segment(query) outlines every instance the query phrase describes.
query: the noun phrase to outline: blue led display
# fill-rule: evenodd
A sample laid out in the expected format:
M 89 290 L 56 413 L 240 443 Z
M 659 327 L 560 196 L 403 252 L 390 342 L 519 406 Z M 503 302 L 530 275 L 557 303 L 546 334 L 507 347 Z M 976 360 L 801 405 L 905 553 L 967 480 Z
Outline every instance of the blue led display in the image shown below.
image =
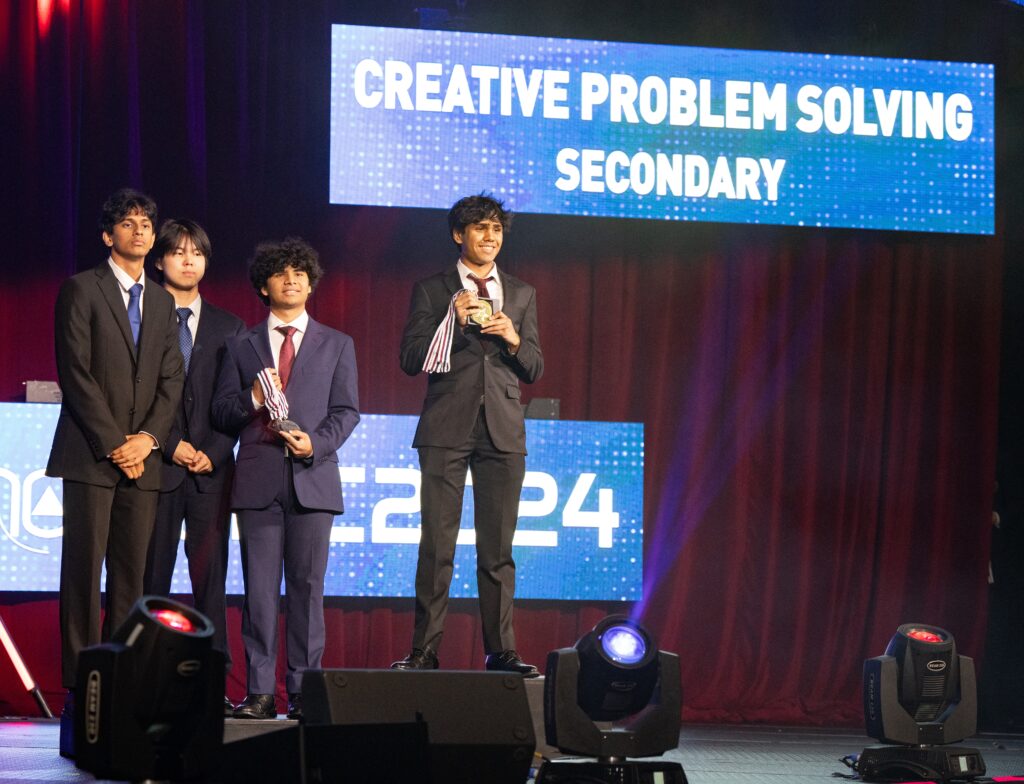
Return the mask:
M 644 437 L 642 424 L 541 420 L 527 420 L 527 471 L 513 551 L 517 564 L 517 598 L 639 601 L 642 590 L 643 484 Z M 365 415 L 349 440 L 339 451 L 340 479 L 344 489 L 346 513 L 335 518 L 325 586 L 326 595 L 393 597 L 412 596 L 419 534 L 419 475 L 416 451 L 410 447 L 417 419 L 406 416 Z M 0 591 L 57 591 L 59 581 L 62 523 L 62 483 L 43 476 L 59 408 L 53 404 L 0 404 Z M 451 592 L 452 597 L 476 597 L 472 491 L 467 489 Z M 233 524 L 227 592 L 243 593 L 237 531 Z M 172 588 L 174 592 L 191 593 L 184 552 L 180 547 Z
M 986 64 L 683 47 L 422 30 L 334 25 L 332 32 L 329 198 L 331 203 L 446 208 L 466 194 L 490 190 L 518 212 L 990 234 L 994 232 L 994 66 Z

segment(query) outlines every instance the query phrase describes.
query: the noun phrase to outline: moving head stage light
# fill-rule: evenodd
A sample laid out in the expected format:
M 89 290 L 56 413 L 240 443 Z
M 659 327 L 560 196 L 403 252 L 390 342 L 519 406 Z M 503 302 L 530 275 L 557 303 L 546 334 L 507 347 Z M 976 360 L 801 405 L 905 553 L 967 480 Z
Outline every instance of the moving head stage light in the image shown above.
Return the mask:
M 84 649 L 79 656 L 75 696 L 75 758 L 77 766 L 101 778 L 140 780 L 147 779 L 190 780 L 210 775 L 218 765 L 223 733 L 224 655 L 212 649 L 213 623 L 195 609 L 163 597 L 149 596 L 140 598 L 123 625 L 116 630 L 110 642 Z
M 629 784 L 687 784 L 681 764 L 669 762 L 630 762 L 625 758 L 658 756 L 678 745 L 682 696 L 677 655 L 658 650 L 647 630 L 623 615 L 608 616 L 570 648 L 553 651 L 547 656 L 544 698 L 546 741 L 566 753 L 598 758 L 596 762 L 548 761 L 540 768 L 536 784 L 570 784 L 575 782 Z M 600 727 L 595 722 L 620 722 L 620 726 Z
M 900 626 L 887 647 L 885 655 L 866 660 L 864 667 L 864 708 L 867 734 L 889 745 L 868 746 L 858 757 L 855 768 L 865 781 L 881 781 L 911 778 L 940 780 L 971 779 L 984 775 L 986 768 L 978 749 L 947 745 L 959 742 L 975 733 L 977 712 L 975 671 L 972 658 L 957 655 L 953 637 L 946 629 L 920 624 L 905 624 Z

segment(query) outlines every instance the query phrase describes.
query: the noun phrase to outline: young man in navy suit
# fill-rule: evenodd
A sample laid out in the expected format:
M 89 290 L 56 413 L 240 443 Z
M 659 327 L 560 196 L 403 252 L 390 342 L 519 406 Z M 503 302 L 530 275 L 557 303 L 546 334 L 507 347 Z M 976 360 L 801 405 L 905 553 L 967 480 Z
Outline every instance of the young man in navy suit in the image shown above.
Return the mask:
M 421 534 L 415 583 L 415 624 L 410 655 L 392 665 L 395 670 L 436 669 L 446 613 L 467 468 L 473 474 L 478 592 L 487 669 L 538 676 L 537 668 L 524 662 L 516 651 L 512 619 L 515 572 L 512 547 L 525 468 L 525 431 L 519 384 L 535 382 L 543 372 L 543 359 L 538 338 L 535 288 L 499 270 L 495 263 L 511 219 L 501 202 L 481 194 L 459 200 L 448 214 L 449 231 L 461 254 L 455 266 L 415 284 L 400 350 L 401 368 L 409 375 L 428 372 L 426 396 L 413 444 L 418 449 L 421 472 Z
M 301 717 L 301 680 L 304 670 L 320 668 L 325 641 L 323 590 L 333 517 L 343 511 L 337 452 L 359 422 L 356 362 L 352 338 L 311 319 L 305 305 L 322 274 L 316 252 L 301 239 L 289 238 L 281 242 L 260 244 L 250 265 L 250 279 L 262 301 L 270 307 L 268 319 L 228 342 L 214 400 L 214 423 L 221 428 L 241 435 L 230 505 L 238 513 L 245 591 L 242 624 L 247 666 L 247 698 L 235 711 L 235 718 L 274 718 L 279 592 L 284 566 L 288 717 Z M 289 409 L 283 418 L 274 390 L 283 392 Z
M 171 431 L 162 448 L 163 467 L 156 521 L 149 547 L 144 588 L 147 594 L 169 595 L 183 521 L 186 533 L 185 546 L 195 607 L 211 619 L 215 629 L 213 647 L 225 655 L 226 664 L 231 664 L 227 642 L 225 589 L 230 521 L 229 492 L 234 466 L 234 437 L 215 428 L 211 421 L 212 398 L 226 340 L 245 331 L 241 319 L 203 299 L 198 289 L 211 257 L 211 243 L 203 228 L 191 220 L 169 220 L 162 225 L 152 252 L 165 289 L 175 300 L 179 346 L 183 355 L 185 374 L 184 388 Z M 225 714 L 233 713 L 233 705 L 225 698 Z
M 182 389 L 182 363 L 172 296 L 144 275 L 144 261 L 154 242 L 157 207 L 151 198 L 134 190 L 121 189 L 104 203 L 99 229 L 110 256 L 97 267 L 71 277 L 62 284 L 55 307 L 55 347 L 57 374 L 64 397 L 45 474 L 63 479 L 63 536 L 60 584 L 62 685 L 74 689 L 79 651 L 106 638 L 124 622 L 142 592 L 147 549 L 155 517 L 162 465 L 160 451 L 170 429 Z M 69 756 L 73 700 L 70 690 L 61 724 L 61 753 Z M 107 569 L 105 610 L 101 631 L 100 575 L 105 560 Z

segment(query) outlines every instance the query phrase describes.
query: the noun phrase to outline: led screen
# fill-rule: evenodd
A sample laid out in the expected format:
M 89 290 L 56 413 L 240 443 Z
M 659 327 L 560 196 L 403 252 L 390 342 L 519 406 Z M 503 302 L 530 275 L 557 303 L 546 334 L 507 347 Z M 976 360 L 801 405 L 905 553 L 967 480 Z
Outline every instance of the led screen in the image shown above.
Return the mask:
M 678 220 L 844 227 L 991 234 L 994 230 L 994 66 L 986 64 L 735 50 L 341 25 L 332 26 L 329 199 L 335 204 L 445 208 L 469 193 L 492 191 L 517 212 Z
M 513 548 L 517 566 L 517 597 L 526 598 L 606 600 L 640 600 L 642 588 L 643 480 L 644 437 L 642 424 L 541 420 L 527 420 L 527 473 Z M 412 596 L 419 531 L 419 475 L 416 451 L 410 447 L 417 417 L 365 415 L 349 440 L 339 451 L 339 478 L 344 490 L 346 513 L 335 518 L 325 589 L 326 595 L 391 597 Z M 59 408 L 53 404 L 0 404 L 0 591 L 57 591 L 59 581 L 62 523 L 62 483 L 43 476 Z M 451 592 L 454 597 L 476 597 L 472 491 L 467 489 Z M 227 592 L 243 593 L 236 527 L 233 523 Z M 172 590 L 190 594 L 186 563 L 180 547 Z

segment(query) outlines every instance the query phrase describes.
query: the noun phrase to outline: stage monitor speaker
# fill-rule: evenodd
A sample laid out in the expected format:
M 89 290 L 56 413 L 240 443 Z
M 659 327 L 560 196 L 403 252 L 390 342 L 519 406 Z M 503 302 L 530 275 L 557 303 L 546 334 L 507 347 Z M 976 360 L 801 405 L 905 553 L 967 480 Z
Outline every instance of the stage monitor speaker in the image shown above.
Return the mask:
M 306 671 L 302 686 L 304 720 L 308 727 L 319 725 L 371 725 L 425 722 L 428 733 L 431 780 L 437 784 L 522 784 L 527 780 L 535 746 L 535 736 L 523 678 L 518 674 L 489 672 L 358 670 Z
M 555 420 L 560 419 L 560 399 L 554 398 L 533 398 L 528 403 L 523 405 L 525 418 L 536 419 L 548 419 Z
M 426 726 L 421 722 L 388 725 L 356 726 L 292 726 L 224 744 L 221 759 L 221 774 L 214 780 L 220 784 L 289 784 L 304 783 L 329 784 L 408 784 L 415 781 L 436 784 L 440 780 L 428 778 L 424 773 L 429 764 Z

